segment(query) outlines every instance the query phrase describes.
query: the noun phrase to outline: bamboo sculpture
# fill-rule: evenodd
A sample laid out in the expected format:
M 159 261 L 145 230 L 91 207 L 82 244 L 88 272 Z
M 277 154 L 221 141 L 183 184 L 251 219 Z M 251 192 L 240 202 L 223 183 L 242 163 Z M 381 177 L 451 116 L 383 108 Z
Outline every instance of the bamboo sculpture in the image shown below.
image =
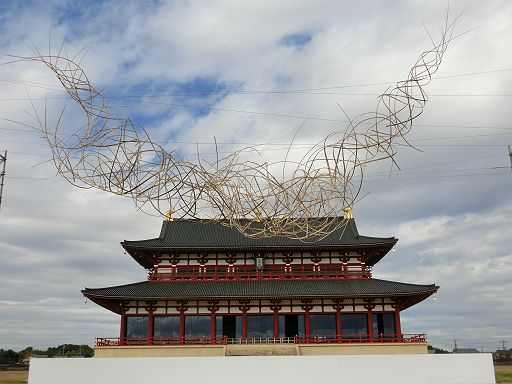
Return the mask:
M 324 237 L 343 226 L 351 215 L 345 214 L 345 220 L 338 219 L 345 209 L 353 207 L 357 201 L 366 166 L 373 162 L 389 159 L 394 162 L 397 145 L 409 145 L 406 138 L 412 127 L 413 120 L 421 114 L 427 99 L 424 88 L 438 69 L 453 34 L 453 24 L 446 21 L 438 42 L 432 41 L 433 47 L 421 54 L 406 78 L 380 95 L 375 110 L 357 117 L 346 126 L 330 134 L 307 150 L 300 161 L 285 160 L 278 166 L 292 171 L 278 176 L 270 172 L 278 163 L 261 163 L 240 160 L 249 148 L 242 149 L 211 161 L 202 160 L 200 153 L 194 162 L 183 158 L 155 143 L 144 129 L 136 126 L 129 119 L 114 116 L 101 93 L 92 86 L 86 74 L 77 62 L 62 55 L 44 55 L 37 51 L 33 57 L 21 58 L 43 63 L 53 72 L 72 99 L 79 104 L 87 119 L 87 126 L 64 139 L 56 130 L 50 131 L 44 123 L 41 127 L 44 139 L 49 143 L 58 173 L 75 186 L 95 188 L 119 195 L 130 196 L 140 210 L 165 216 L 170 207 L 174 218 L 214 219 L 236 228 L 246 236 L 257 238 L 279 235 L 304 241 L 314 241 Z

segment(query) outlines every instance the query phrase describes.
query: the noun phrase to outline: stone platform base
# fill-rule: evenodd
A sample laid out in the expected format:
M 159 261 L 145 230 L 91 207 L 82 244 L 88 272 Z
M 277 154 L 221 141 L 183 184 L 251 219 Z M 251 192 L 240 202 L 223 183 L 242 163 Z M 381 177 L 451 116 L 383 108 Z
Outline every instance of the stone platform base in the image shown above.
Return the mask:
M 250 356 L 224 357 L 177 357 L 86 359 L 33 359 L 30 364 L 29 384 L 100 384 L 111 383 L 134 384 L 148 383 L 155 384 L 171 383 L 203 384 L 209 382 L 228 384 L 292 383 L 297 384 L 328 383 L 374 384 L 491 384 L 495 383 L 491 354 L 424 355 L 309 356 Z
M 94 357 L 100 358 L 109 357 L 191 357 L 216 356 L 281 356 L 304 355 L 384 355 L 407 354 L 427 354 L 427 343 L 348 343 L 346 344 L 237 344 L 193 346 L 174 345 L 158 346 L 146 346 L 96 347 Z

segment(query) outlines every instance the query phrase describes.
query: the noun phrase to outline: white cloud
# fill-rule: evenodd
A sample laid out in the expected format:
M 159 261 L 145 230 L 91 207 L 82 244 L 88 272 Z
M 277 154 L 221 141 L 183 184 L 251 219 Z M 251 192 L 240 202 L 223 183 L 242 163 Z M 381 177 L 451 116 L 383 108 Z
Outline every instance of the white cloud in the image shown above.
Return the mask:
M 93 43 L 82 64 L 95 85 L 113 92 L 124 89 L 147 102 L 154 100 L 145 93 L 145 86 L 174 95 L 179 86 L 196 78 L 211 78 L 227 88 L 249 91 L 275 91 L 397 81 L 402 80 L 420 52 L 430 46 L 422 22 L 435 34 L 444 17 L 446 2 L 400 1 L 390 5 L 379 2 L 295 1 L 245 3 L 228 1 L 151 3 L 106 1 L 89 7 L 68 3 L 38 1 L 24 5 L 6 3 L 1 13 L 0 44 L 2 54 L 31 55 L 26 42 L 46 49 L 50 29 L 54 48 L 67 36 L 66 50 L 72 54 Z M 510 173 L 492 167 L 509 167 L 506 144 L 511 144 L 509 98 L 504 96 L 456 97 L 439 95 L 510 95 L 511 70 L 478 75 L 435 79 L 426 91 L 431 96 L 409 139 L 424 151 L 401 150 L 397 159 L 403 170 L 388 177 L 389 164 L 368 168 L 363 194 L 370 192 L 354 210 L 361 234 L 400 237 L 399 246 L 374 269 L 377 277 L 422 283 L 437 282 L 441 287 L 438 300 L 423 303 L 403 313 L 406 328 L 428 332 L 434 344 L 450 345 L 454 332 L 462 344 L 478 343 L 491 350 L 489 341 L 510 338 L 511 303 L 505 293 L 510 291 L 511 255 L 509 249 Z M 35 124 L 25 111 L 32 112 L 23 86 L 4 80 L 0 89 L 0 119 L 0 139 L 0 150 L 8 149 L 7 177 L 0 215 L 0 275 L 1 347 L 19 349 L 31 344 L 42 347 L 67 342 L 92 342 L 95 336 L 116 336 L 118 317 L 90 303 L 85 305 L 79 291 L 85 286 L 97 287 L 143 280 L 146 273 L 120 249 L 119 240 L 156 237 L 161 220 L 138 213 L 130 200 L 90 190 L 78 190 L 57 178 L 50 162 L 34 167 L 51 155 L 36 133 L 18 130 L 29 128 L 9 121 Z M 256 93 L 209 96 L 206 103 L 219 109 L 198 118 L 194 109 L 110 99 L 122 115 L 136 114 L 159 140 L 171 139 L 188 141 L 259 142 L 291 139 L 303 119 L 221 111 L 226 109 L 346 120 L 336 102 L 352 116 L 374 109 L 376 96 L 387 84 L 325 89 L 319 94 L 280 94 Z M 510 17 L 512 6 L 505 2 L 456 1 L 449 4 L 454 13 L 466 9 L 456 28 L 460 32 L 478 25 L 477 29 L 452 42 L 437 77 L 510 68 Z M 45 68 L 27 62 L 0 66 L 0 79 L 59 85 Z M 64 130 L 80 127 L 84 119 L 70 101 L 52 100 L 48 102 L 48 123 L 55 123 L 62 105 L 67 105 Z M 344 123 L 326 122 L 310 119 L 296 142 L 313 143 L 326 132 L 346 128 Z M 307 31 L 313 38 L 300 50 L 282 44 L 282 37 Z M 158 101 L 177 104 L 202 103 L 203 97 L 159 96 Z M 31 98 L 60 97 L 61 93 L 27 85 Z M 269 160 L 282 158 L 282 150 L 262 146 L 262 155 Z M 44 100 L 35 100 L 37 111 L 44 112 Z M 20 322 L 25 324 L 23 332 L 16 331 Z M 221 150 L 232 150 L 234 146 L 224 145 Z

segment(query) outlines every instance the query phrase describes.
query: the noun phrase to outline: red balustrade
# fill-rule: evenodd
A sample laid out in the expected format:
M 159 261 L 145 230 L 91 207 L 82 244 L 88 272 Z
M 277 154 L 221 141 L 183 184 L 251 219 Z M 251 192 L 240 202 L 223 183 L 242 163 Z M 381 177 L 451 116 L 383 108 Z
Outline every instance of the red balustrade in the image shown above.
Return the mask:
M 383 334 L 375 335 L 372 341 L 368 334 L 320 335 L 308 337 L 282 337 L 260 338 L 228 338 L 225 336 L 209 337 L 211 336 L 189 337 L 164 337 L 146 338 L 142 337 L 136 338 L 125 338 L 122 340 L 119 338 L 96 338 L 96 347 L 136 346 L 161 345 L 215 345 L 238 344 L 334 344 L 357 343 L 426 343 L 426 334 L 422 333 L 420 334 Z
M 159 345 L 191 345 L 214 344 L 223 345 L 227 344 L 227 338 L 224 336 L 213 337 L 209 336 L 203 336 L 193 337 L 187 336 L 189 337 L 152 337 L 148 338 L 146 337 L 124 338 L 122 340 L 119 338 L 96 338 L 96 346 L 100 347 L 103 346 L 136 346 Z
M 363 279 L 371 277 L 371 267 L 356 263 L 351 264 L 324 264 L 292 265 L 265 265 L 262 269 L 258 269 L 253 265 L 245 265 L 177 266 L 157 266 L 150 270 L 148 277 L 148 281 L 176 281 L 199 280 L 260 280 L 275 279 L 279 280 L 298 279 Z

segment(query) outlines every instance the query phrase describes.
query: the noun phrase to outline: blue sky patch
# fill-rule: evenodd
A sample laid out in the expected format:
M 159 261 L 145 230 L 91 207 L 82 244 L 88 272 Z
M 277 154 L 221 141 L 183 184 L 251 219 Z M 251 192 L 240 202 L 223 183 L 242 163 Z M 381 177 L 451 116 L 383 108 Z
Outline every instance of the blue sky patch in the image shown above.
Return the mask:
M 216 78 L 208 77 L 197 77 L 189 81 L 180 84 L 176 87 L 177 93 L 181 93 L 185 97 L 201 97 L 222 96 L 226 94 L 227 88 L 225 84 L 219 82 Z
M 313 37 L 313 33 L 304 31 L 299 33 L 291 34 L 285 36 L 281 39 L 280 44 L 285 46 L 289 46 L 301 49 L 305 46 L 311 41 Z
M 194 119 L 199 119 L 209 114 L 214 106 L 228 94 L 232 88 L 225 83 L 220 82 L 214 77 L 198 77 L 179 83 L 167 82 L 144 82 L 121 88 L 114 87 L 103 89 L 103 94 L 106 98 L 108 104 L 112 106 L 124 106 L 115 113 L 121 113 L 122 117 L 129 118 L 136 124 L 148 128 L 158 125 L 179 112 L 184 112 Z

